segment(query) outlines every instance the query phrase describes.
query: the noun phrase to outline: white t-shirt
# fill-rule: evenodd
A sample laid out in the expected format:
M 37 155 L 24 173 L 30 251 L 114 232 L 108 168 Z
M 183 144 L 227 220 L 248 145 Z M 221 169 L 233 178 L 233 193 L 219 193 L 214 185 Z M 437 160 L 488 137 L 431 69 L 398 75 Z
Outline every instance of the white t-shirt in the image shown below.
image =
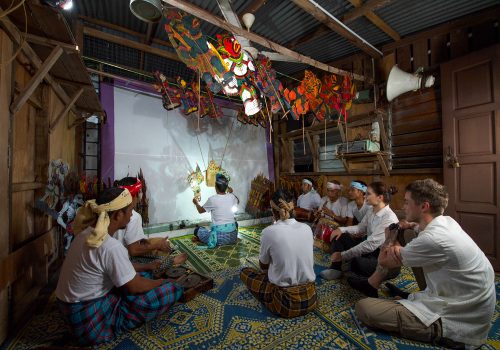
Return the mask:
M 62 267 L 56 290 L 56 294 L 57 298 L 64 302 L 73 303 L 95 299 L 106 295 L 114 286 L 120 287 L 133 279 L 137 273 L 130 262 L 127 249 L 119 242 L 115 239 L 109 236 L 99 248 L 90 248 L 86 243 L 87 236 L 92 232 L 93 228 L 89 227 L 76 236 L 71 245 Z
M 346 216 L 352 218 L 356 218 L 359 224 L 361 222 L 368 211 L 371 207 L 371 205 L 370 205 L 365 202 L 364 201 L 362 207 L 358 209 L 357 205 L 355 201 L 350 201 L 348 204 Z
M 354 226 L 342 227 L 339 228 L 342 233 L 347 232 L 351 234 L 366 233 L 367 239 L 352 248 L 341 253 L 343 260 L 348 260 L 374 251 L 382 245 L 385 241 L 385 229 L 393 223 L 398 223 L 399 221 L 395 213 L 390 209 L 389 205 L 387 205 L 376 213 L 373 212 L 373 207 L 370 207 L 367 213 L 359 224 Z
M 280 286 L 291 286 L 308 283 L 315 280 L 313 251 L 313 235 L 310 227 L 303 223 L 298 222 L 294 219 L 289 219 L 284 221 L 280 220 L 273 225 L 266 227 L 262 232 L 260 252 L 260 261 L 264 264 L 270 264 L 268 274 L 269 280 L 274 284 Z
M 485 342 L 491 325 L 491 320 L 495 309 L 496 297 L 493 268 L 485 255 L 471 238 L 454 219 L 448 216 L 438 216 L 431 221 L 417 237 L 401 249 L 402 262 L 405 266 L 416 267 L 422 267 L 428 287 L 423 291 L 410 294 L 407 300 L 398 301 L 427 326 L 441 318 L 444 337 L 476 347 Z
M 308 193 L 300 195 L 297 200 L 297 206 L 304 209 L 308 210 L 317 209 L 321 204 L 321 198 L 319 194 L 315 191 L 312 190 L 308 192 Z
M 343 197 L 339 197 L 335 202 L 330 201 L 330 200 L 327 195 L 321 199 L 323 200 L 322 201 L 320 207 L 321 208 L 325 207 L 332 211 L 335 215 L 342 217 L 346 217 L 347 215 L 348 206 L 348 202 L 347 198 Z
M 131 244 L 146 238 L 143 230 L 142 223 L 142 218 L 140 214 L 133 209 L 131 218 L 125 229 L 121 229 L 116 232 L 112 237 L 121 242 L 126 248 Z
M 237 198 L 231 193 L 227 193 L 225 194 L 216 194 L 208 198 L 206 202 L 203 206 L 207 213 L 211 213 L 211 216 L 213 225 L 218 225 L 231 223 L 235 223 L 233 208 L 235 206 L 237 206 Z

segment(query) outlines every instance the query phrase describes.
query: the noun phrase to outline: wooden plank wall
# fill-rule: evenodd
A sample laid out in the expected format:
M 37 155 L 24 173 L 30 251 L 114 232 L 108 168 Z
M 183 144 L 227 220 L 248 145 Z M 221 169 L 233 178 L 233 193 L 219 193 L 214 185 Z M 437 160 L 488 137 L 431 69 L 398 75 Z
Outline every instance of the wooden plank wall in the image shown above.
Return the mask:
M 11 64 L 6 64 L 0 71 L 0 180 L 0 223 L 0 240 L 4 244 L 0 244 L 0 262 L 9 254 L 9 245 L 4 243 L 9 241 L 10 220 L 9 203 L 9 170 L 8 163 L 10 115 L 9 110 L 11 91 Z M 8 330 L 8 289 L 0 289 L 0 343 L 6 338 Z M 12 43 L 5 33 L 0 30 L 0 62 L 6 62 L 12 55 L 13 51 L 13 47 Z
M 47 282 L 50 263 L 56 260 L 60 254 L 61 233 L 48 217 L 34 208 L 35 200 L 43 196 L 47 177 L 49 160 L 62 159 L 73 169 L 76 163 L 75 136 L 75 128 L 68 129 L 68 116 L 64 117 L 53 131 L 49 133 L 49 121 L 55 119 L 65 106 L 49 85 L 42 83 L 35 91 L 32 96 L 15 115 L 10 115 L 9 106 L 15 95 L 24 88 L 34 74 L 28 58 L 19 54 L 10 66 L 3 67 L 0 71 L 0 177 L 8 181 L 0 181 L 0 223 L 0 238 L 3 243 L 0 247 L 0 343 L 4 341 L 8 332 L 16 327 L 32 314 L 33 304 L 40 290 Z M 12 42 L 4 32 L 0 30 L 0 62 L 6 62 L 13 54 Z M 10 149 L 10 164 L 7 164 Z

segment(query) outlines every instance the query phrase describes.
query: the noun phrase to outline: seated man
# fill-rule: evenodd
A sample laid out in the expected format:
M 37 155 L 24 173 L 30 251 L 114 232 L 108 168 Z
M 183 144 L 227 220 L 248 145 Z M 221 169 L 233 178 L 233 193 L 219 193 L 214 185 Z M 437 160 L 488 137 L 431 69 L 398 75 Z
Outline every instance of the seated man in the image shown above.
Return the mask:
M 436 342 L 441 345 L 457 348 L 476 348 L 486 341 L 495 307 L 496 297 L 493 268 L 485 255 L 471 238 L 453 218 L 442 215 L 448 203 L 448 195 L 444 187 L 431 179 L 415 181 L 406 187 L 404 208 L 408 222 L 417 222 L 421 231 L 418 236 L 404 247 L 400 246 L 397 242 L 380 253 L 379 266 L 373 277 L 373 286 L 377 287 L 388 269 L 404 265 L 422 267 L 427 285 L 426 290 L 410 294 L 407 300 L 384 300 L 368 298 L 357 301 L 356 312 L 360 320 L 371 327 L 397 333 L 406 338 L 426 342 Z
M 313 221 L 313 211 L 318 208 L 321 204 L 321 198 L 314 188 L 312 180 L 308 178 L 304 178 L 302 182 L 302 189 L 303 193 L 298 197 L 297 202 L 297 208 L 295 208 L 295 213 L 297 220 L 306 221 Z
M 370 206 L 365 199 L 367 189 L 367 185 L 364 181 L 356 180 L 351 182 L 348 194 L 351 201 L 348 203 L 347 214 L 346 213 L 347 219 L 346 226 L 350 226 L 355 225 L 361 222 L 363 218 L 369 210 Z
M 144 233 L 142 225 L 142 218 L 140 214 L 132 209 L 132 216 L 126 228 L 118 230 L 113 237 L 119 241 L 127 248 L 134 267 L 137 272 L 141 272 L 144 277 L 153 277 L 152 273 L 158 275 L 174 264 L 178 265 L 184 263 L 187 259 L 187 253 L 182 253 L 175 257 L 168 257 L 172 249 L 168 237 L 147 239 Z M 114 182 L 115 187 L 127 189 L 130 193 L 132 197 L 132 207 L 135 208 L 142 189 L 142 183 L 138 178 L 132 177 L 126 177 L 120 180 Z M 151 258 L 156 260 L 144 263 L 144 257 Z M 138 260 L 137 257 L 143 257 Z
M 397 215 L 389 208 L 389 203 L 392 195 L 398 191 L 393 187 L 388 188 L 383 182 L 373 182 L 368 186 L 367 191 L 366 200 L 371 206 L 367 213 L 359 225 L 346 227 L 341 227 L 332 232 L 330 236 L 332 256 L 332 263 L 330 269 L 324 270 L 320 273 L 321 277 L 328 279 L 339 279 L 342 275 L 341 269 L 343 261 L 350 261 L 352 258 L 351 266 L 351 270 L 358 275 L 369 276 L 375 271 L 380 246 L 385 242 L 385 228 L 391 224 L 398 222 Z M 366 240 L 361 239 L 366 235 Z
M 118 229 L 125 228 L 132 214 L 132 198 L 128 190 L 117 188 L 108 188 L 95 200 L 89 201 L 79 210 L 75 219 L 74 230 L 76 235 L 63 264 L 56 290 L 59 308 L 80 344 L 93 345 L 112 340 L 119 334 L 135 328 L 163 313 L 182 296 L 182 287 L 164 280 L 153 280 L 145 278 L 136 273 L 129 259 L 127 251 L 122 244 L 112 237 Z
M 200 214 L 207 212 L 211 213 L 212 223 L 210 230 L 203 227 L 196 227 L 194 234 L 196 239 L 206 244 L 210 249 L 216 246 L 234 244 L 237 242 L 238 227 L 234 217 L 239 200 L 233 193 L 232 187 L 228 187 L 228 179 L 223 175 L 219 173 L 216 176 L 216 184 L 215 182 L 216 195 L 211 196 L 203 206 L 199 204 L 197 198 L 193 198 L 193 202 Z
M 278 190 L 274 194 L 270 203 L 273 215 L 276 221 L 274 225 L 266 227 L 262 232 L 259 262 L 262 272 L 248 267 L 241 270 L 240 277 L 251 293 L 273 313 L 282 317 L 289 318 L 306 314 L 314 309 L 317 304 L 317 298 L 315 284 L 312 231 L 308 225 L 298 222 L 292 218 L 294 206 L 293 197 L 287 190 Z
M 328 229 L 333 230 L 346 223 L 347 221 L 347 212 L 348 200 L 344 197 L 341 196 L 342 187 L 338 181 L 332 180 L 331 182 L 327 182 L 327 196 L 323 197 L 318 211 L 315 215 L 320 217 L 315 228 L 315 236 L 319 238 L 321 237 L 323 232 Z

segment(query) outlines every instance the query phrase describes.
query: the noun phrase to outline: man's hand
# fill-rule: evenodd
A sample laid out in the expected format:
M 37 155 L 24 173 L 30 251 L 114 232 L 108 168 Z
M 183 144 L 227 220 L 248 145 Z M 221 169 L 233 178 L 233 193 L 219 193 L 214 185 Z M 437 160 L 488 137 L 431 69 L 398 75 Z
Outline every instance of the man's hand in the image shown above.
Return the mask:
M 227 190 L 228 193 L 233 193 L 233 191 L 232 187 L 228 187 Z
M 418 224 L 419 223 L 413 222 L 409 222 L 406 220 L 402 220 L 399 222 L 399 226 L 403 229 L 414 229 Z
M 378 258 L 378 262 L 381 266 L 389 269 L 398 267 L 402 265 L 401 257 L 400 252 L 401 246 L 392 246 L 386 248 L 381 251 Z
M 156 246 L 155 248 L 164 252 L 166 252 L 168 253 L 172 251 L 168 237 L 165 237 L 165 238 L 156 242 Z
M 188 258 L 188 257 L 187 253 L 183 253 L 178 255 L 173 258 L 173 264 L 176 265 L 180 265 L 184 263 Z
M 192 204 L 198 205 L 198 201 L 196 197 L 194 197 L 192 201 L 194 203 Z
M 336 240 L 340 239 L 339 238 L 342 234 L 343 233 L 339 230 L 341 229 L 337 229 L 333 231 L 330 237 L 330 241 Z
M 162 261 L 160 260 L 155 260 L 148 264 L 147 265 L 149 270 L 153 271 L 161 267 Z
M 364 237 L 366 235 L 363 233 L 353 233 L 355 234 L 351 234 L 351 238 L 352 237 L 356 239 L 360 239 Z
M 332 263 L 333 262 L 341 262 L 342 260 L 341 252 L 334 252 L 331 256 Z

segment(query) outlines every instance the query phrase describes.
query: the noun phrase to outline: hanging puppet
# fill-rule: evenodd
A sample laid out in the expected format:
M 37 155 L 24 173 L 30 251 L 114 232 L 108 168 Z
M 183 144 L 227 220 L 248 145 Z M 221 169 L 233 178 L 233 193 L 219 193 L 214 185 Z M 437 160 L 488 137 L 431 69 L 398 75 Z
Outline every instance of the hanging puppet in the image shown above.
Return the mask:
M 187 178 L 187 182 L 188 182 L 193 192 L 195 199 L 196 197 L 198 201 L 201 201 L 201 191 L 200 184 L 204 181 L 204 177 L 198 165 L 197 163 L 196 170 L 190 173 Z
M 74 236 L 72 225 L 74 219 L 77 211 L 84 203 L 82 194 L 78 193 L 79 187 L 79 183 L 78 176 L 74 172 L 70 172 L 64 179 L 64 191 L 66 200 L 63 204 L 62 208 L 59 212 L 57 218 L 57 223 L 65 229 L 64 240 L 64 255 L 66 255 Z
M 310 111 L 314 113 L 316 117 L 319 121 L 323 121 L 326 116 L 321 112 L 321 107 L 324 103 L 319 94 L 322 84 L 320 79 L 318 79 L 314 73 L 306 69 L 304 79 L 302 80 L 302 84 L 304 88 L 304 95 L 307 100 L 309 105 Z
M 225 64 L 215 48 L 207 40 L 200 29 L 200 22 L 198 18 L 180 11 L 173 9 L 169 9 L 166 14 L 166 20 L 165 29 L 168 35 L 169 39 L 181 60 L 190 68 L 202 72 L 202 78 L 213 93 L 218 93 L 225 85 L 234 81 L 234 74 L 229 72 Z
M 260 94 L 253 80 L 255 75 L 256 69 L 252 58 L 250 54 L 244 50 L 241 49 L 241 46 L 234 36 L 227 34 L 222 35 L 218 34 L 217 39 L 219 43 L 218 50 L 226 65 L 236 78 L 238 85 L 237 87 L 224 88 L 224 92 L 228 95 L 232 95 L 239 94 L 244 104 L 245 112 L 248 116 L 254 115 L 260 111 L 262 107 L 259 97 Z
M 178 91 L 178 95 L 182 104 L 182 112 L 187 115 L 198 110 L 198 102 L 194 92 L 190 89 L 188 89 L 188 85 L 185 80 L 184 81 L 179 75 L 176 80 L 179 87 Z
M 64 181 L 65 177 L 69 171 L 69 165 L 60 159 L 50 161 L 48 168 L 48 182 L 46 187 L 44 196 L 35 202 L 35 206 L 42 211 L 47 214 L 57 218 L 57 211 L 55 211 L 56 206 L 62 198 L 64 193 Z
M 162 73 L 156 70 L 153 74 L 156 80 L 156 82 L 154 85 L 155 90 L 161 93 L 162 97 L 163 107 L 167 110 L 172 110 L 180 106 L 181 104 L 175 90 L 171 88 L 168 81 L 166 76 Z
M 271 68 L 271 63 L 268 57 L 258 54 L 256 61 L 255 59 L 256 72 L 255 79 L 258 87 L 267 98 L 269 98 L 272 113 L 276 113 L 281 110 L 285 113 L 287 113 L 281 100 L 283 95 L 283 86 L 281 82 L 276 77 L 276 71 Z
M 191 88 L 197 101 L 198 105 L 200 109 L 200 117 L 202 118 L 208 116 L 211 118 L 216 118 L 222 116 L 223 114 L 219 106 L 215 104 L 213 97 L 213 93 L 207 88 L 204 95 L 202 92 L 197 80 L 195 79 L 191 84 Z

